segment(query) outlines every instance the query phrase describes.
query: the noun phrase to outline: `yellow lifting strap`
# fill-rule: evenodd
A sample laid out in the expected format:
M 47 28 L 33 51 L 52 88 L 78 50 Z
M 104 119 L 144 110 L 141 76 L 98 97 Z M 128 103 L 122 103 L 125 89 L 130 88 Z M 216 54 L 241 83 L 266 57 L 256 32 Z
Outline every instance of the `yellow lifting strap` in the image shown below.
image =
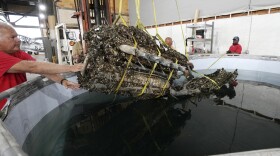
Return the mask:
M 114 22 L 113 21 L 113 25 L 117 25 L 115 24 L 117 23 L 119 19 L 121 19 L 123 24 L 126 26 L 129 26 L 127 24 L 121 15 L 122 9 L 122 0 L 120 0 L 119 6 L 119 10 L 118 15 Z
M 137 17 L 136 26 L 140 26 L 140 22 L 142 25 L 140 18 L 141 20 L 140 15 L 140 0 L 135 0 L 136 9 L 136 13 Z
M 158 29 L 157 25 L 156 12 L 154 0 L 152 0 L 153 7 L 154 19 L 156 30 L 156 34 L 158 34 L 158 30 L 157 27 Z
M 179 9 L 177 0 L 175 0 L 178 14 L 181 28 L 181 31 L 184 43 L 185 50 L 185 54 L 188 60 L 189 60 L 188 53 L 186 45 L 186 40 L 184 39 L 184 35 L 182 26 L 182 22 Z M 208 77 L 203 74 L 199 73 L 195 71 L 192 72 L 198 73 L 197 74 L 202 76 L 206 78 L 216 85 L 219 90 L 220 87 L 215 81 Z M 221 59 L 223 56 L 222 56 L 211 65 L 206 69 L 208 69 Z
M 209 69 L 215 64 L 222 58 L 226 55 L 226 53 L 222 55 L 217 59 L 217 60 L 210 65 L 207 69 Z
M 140 0 L 135 0 L 136 7 L 137 21 L 136 23 L 137 27 L 143 30 L 148 34 L 149 34 L 150 37 L 153 38 L 148 32 L 142 23 L 140 19 L 141 19 L 140 16 Z M 143 95 L 143 94 L 145 91 L 149 83 L 150 78 L 152 75 L 157 65 L 157 63 L 155 63 L 149 76 L 144 86 L 141 91 L 138 95 L 139 96 Z M 162 91 L 163 93 L 172 75 L 173 71 L 173 69 L 169 76 L 167 81 L 163 87 L 163 89 Z M 157 33 L 156 35 L 161 42 L 164 43 L 165 43 L 159 34 Z M 156 14 L 155 9 L 154 7 L 154 12 L 155 22 L 156 24 Z M 159 57 L 161 53 L 160 53 L 159 49 L 157 49 L 159 53 Z M 154 6 L 154 3 L 153 4 Z
M 155 63 L 153 67 L 147 80 L 146 81 L 146 82 L 140 93 L 139 92 L 138 96 L 141 96 L 145 91 L 149 83 L 151 77 L 154 71 L 157 66 L 157 63 Z M 161 51 L 160 53 L 159 49 L 157 49 L 158 51 L 158 56 L 161 56 Z
M 164 93 L 166 89 L 166 87 L 168 83 L 169 82 L 171 77 L 172 77 L 174 70 L 173 68 L 169 75 L 167 80 L 164 85 L 161 92 L 156 98 L 161 97 Z M 178 62 L 177 58 L 175 63 L 177 64 Z
M 184 41 L 185 55 L 189 61 L 189 58 L 187 49 L 186 45 L 186 41 L 184 37 L 183 26 L 182 28 L 183 23 L 182 22 L 180 13 L 177 0 L 175 0 L 177 9 L 177 11 L 179 18 L 181 30 L 182 36 L 183 41 Z
M 116 95 L 118 92 L 118 91 L 120 88 L 123 82 L 127 72 L 127 70 L 130 64 L 133 57 L 133 55 L 130 55 L 126 68 L 120 81 L 115 91 Z
M 133 57 L 132 53 L 129 57 L 127 65 L 122 77 L 115 91 L 115 94 L 117 94 L 119 89 L 120 89 L 121 86 L 123 82 L 125 77 L 130 64 Z M 137 47 L 137 43 L 134 37 L 133 36 L 134 42 L 134 47 Z
M 155 24 L 156 28 L 156 36 L 162 43 L 166 44 L 164 40 L 162 38 L 158 33 L 157 21 L 156 16 L 156 12 L 154 0 L 152 0 L 153 7 L 154 17 Z M 161 93 L 157 96 L 157 98 L 163 95 L 166 89 L 167 85 L 171 78 L 173 74 L 174 70 L 174 68 L 170 73 L 167 80 L 163 86 Z M 176 63 L 177 65 L 178 61 L 176 58 Z
M 142 24 L 140 16 L 140 0 L 135 0 L 136 10 L 137 20 L 135 25 L 138 26 L 136 27 L 144 31 L 152 38 L 152 37 L 148 32 L 143 24 Z
M 125 77 L 130 64 L 133 57 L 132 53 L 129 57 L 126 67 L 126 69 L 125 69 L 121 79 L 118 85 L 117 86 L 116 91 L 115 89 L 115 94 L 117 94 L 123 82 Z M 123 24 L 128 27 L 127 23 L 125 21 L 121 15 L 122 9 L 122 0 L 120 0 L 119 9 L 119 14 L 117 18 L 114 22 L 113 24 L 115 25 L 119 19 L 121 19 Z M 135 36 L 132 36 L 134 41 L 134 47 L 137 47 L 137 42 L 135 38 L 133 37 Z
M 199 75 L 204 77 L 209 80 L 214 84 L 216 85 L 217 89 L 220 89 L 220 87 L 215 81 L 208 77 L 203 74 L 197 72 L 193 70 L 191 71 Z
M 154 65 L 147 80 L 146 81 L 146 82 L 140 93 L 139 92 L 138 96 L 144 95 L 143 94 L 145 91 L 149 83 L 151 77 L 154 71 L 157 66 L 157 63 L 154 63 Z M 162 39 L 158 33 L 157 24 L 156 16 L 156 12 L 155 7 L 154 0 L 152 0 L 154 15 L 154 19 L 156 27 L 156 35 L 159 39 L 160 40 L 164 43 Z M 137 14 L 139 14 L 140 4 L 140 1 L 138 0 L 135 1 L 139 1 L 139 2 L 135 4 L 138 5 L 137 8 L 138 12 L 137 10 Z M 161 56 L 161 53 L 159 49 L 157 47 L 158 55 L 159 56 Z M 138 15 L 138 18 L 140 18 L 140 15 Z
M 215 81 L 208 77 L 203 74 L 199 73 L 195 71 L 192 71 L 206 78 L 216 85 L 219 90 L 220 87 Z M 227 54 L 224 54 L 222 55 L 208 67 L 207 70 L 209 69 L 221 59 Z

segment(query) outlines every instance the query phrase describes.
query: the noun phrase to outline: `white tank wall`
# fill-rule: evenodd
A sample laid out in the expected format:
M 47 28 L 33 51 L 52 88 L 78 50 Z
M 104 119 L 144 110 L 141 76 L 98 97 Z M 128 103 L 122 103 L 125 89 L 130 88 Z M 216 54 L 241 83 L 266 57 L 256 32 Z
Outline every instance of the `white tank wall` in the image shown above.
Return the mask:
M 201 56 L 197 55 L 195 56 L 191 56 L 190 59 L 191 61 L 194 65 L 194 70 L 199 72 L 206 73 L 210 73 L 216 70 L 216 69 L 220 69 L 223 68 L 229 71 L 234 71 L 232 70 L 238 69 L 238 80 L 247 80 L 251 81 L 268 83 L 273 85 L 280 86 L 280 57 L 272 56 L 264 56 L 242 55 L 228 55 L 221 57 L 221 55 L 217 55 Z
M 204 70 L 209 68 L 210 69 L 218 69 L 222 68 L 229 69 L 234 69 L 252 71 L 266 72 L 269 73 L 280 74 L 280 70 L 279 65 L 280 67 L 280 61 L 267 60 L 255 59 L 248 58 L 240 56 L 239 57 L 235 56 L 231 56 L 233 57 L 224 57 L 220 59 L 218 57 L 214 58 L 209 58 L 195 59 L 190 61 L 194 64 L 194 70 Z
M 242 52 L 244 53 L 248 48 L 249 54 L 256 55 L 271 55 L 280 56 L 280 44 L 278 44 L 280 35 L 280 22 L 276 22 L 280 20 L 280 13 L 276 13 L 274 14 L 259 15 L 251 16 L 237 17 L 225 19 L 220 19 L 214 20 L 214 30 L 213 49 L 213 53 L 223 54 L 227 51 L 229 47 L 232 43 L 232 39 L 235 35 L 240 37 L 240 43 L 243 48 Z M 184 40 L 182 39 L 182 35 L 180 25 L 175 25 L 173 26 L 159 27 L 158 30 L 163 39 L 169 36 L 173 38 L 176 48 L 179 52 L 184 53 Z M 183 24 L 184 38 L 189 37 L 191 33 L 191 29 L 187 29 L 185 24 Z M 156 33 L 155 28 L 151 28 L 147 30 L 153 35 Z M 212 21 L 208 21 L 207 23 L 211 24 Z M 251 35 L 249 34 L 251 29 Z M 252 20 L 252 25 L 250 24 Z

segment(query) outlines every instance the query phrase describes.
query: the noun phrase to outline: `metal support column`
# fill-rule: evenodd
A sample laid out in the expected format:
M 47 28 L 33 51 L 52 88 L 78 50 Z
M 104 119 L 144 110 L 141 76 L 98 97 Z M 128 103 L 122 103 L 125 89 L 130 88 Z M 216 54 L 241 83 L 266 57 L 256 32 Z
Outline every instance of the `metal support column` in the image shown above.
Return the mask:
M 99 0 L 94 0 L 94 13 L 95 21 L 96 25 L 101 25 L 102 24 L 101 21 L 101 13 L 100 4 Z

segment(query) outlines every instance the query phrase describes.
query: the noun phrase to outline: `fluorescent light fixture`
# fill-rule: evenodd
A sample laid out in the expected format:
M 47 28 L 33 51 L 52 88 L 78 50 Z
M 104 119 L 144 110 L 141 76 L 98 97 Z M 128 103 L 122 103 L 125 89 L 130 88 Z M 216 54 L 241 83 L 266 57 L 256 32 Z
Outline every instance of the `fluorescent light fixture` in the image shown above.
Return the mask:
M 45 19 L 45 15 L 41 13 L 40 12 L 39 16 L 41 19 Z
M 45 11 L 46 10 L 46 6 L 44 4 L 40 4 L 39 7 L 40 10 Z
M 36 3 L 31 1 L 30 3 L 29 1 L 29 5 L 36 5 Z

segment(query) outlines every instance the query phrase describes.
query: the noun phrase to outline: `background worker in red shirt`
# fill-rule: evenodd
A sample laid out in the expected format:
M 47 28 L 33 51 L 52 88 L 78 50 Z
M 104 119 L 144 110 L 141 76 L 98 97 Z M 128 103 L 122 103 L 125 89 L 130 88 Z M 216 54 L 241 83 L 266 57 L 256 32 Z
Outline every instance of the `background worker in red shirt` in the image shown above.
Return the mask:
M 233 39 L 233 44 L 232 44 L 227 52 L 227 54 L 235 53 L 236 54 L 241 54 L 242 48 L 242 47 L 239 43 L 239 37 L 237 36 L 236 35 Z
M 72 66 L 66 65 L 60 65 L 52 63 L 40 62 L 36 62 L 34 58 L 33 58 L 28 54 L 20 50 L 20 41 L 16 32 L 13 28 L 5 23 L 0 22 L 0 93 L 8 89 L 27 81 L 25 72 L 32 73 L 41 74 L 54 81 L 60 83 L 67 88 L 75 89 L 79 88 L 79 84 L 67 80 L 60 75 L 60 73 L 71 72 L 77 72 L 82 70 L 83 66 L 82 64 L 77 64 Z M 0 100 L 0 110 L 6 102 L 6 99 Z

